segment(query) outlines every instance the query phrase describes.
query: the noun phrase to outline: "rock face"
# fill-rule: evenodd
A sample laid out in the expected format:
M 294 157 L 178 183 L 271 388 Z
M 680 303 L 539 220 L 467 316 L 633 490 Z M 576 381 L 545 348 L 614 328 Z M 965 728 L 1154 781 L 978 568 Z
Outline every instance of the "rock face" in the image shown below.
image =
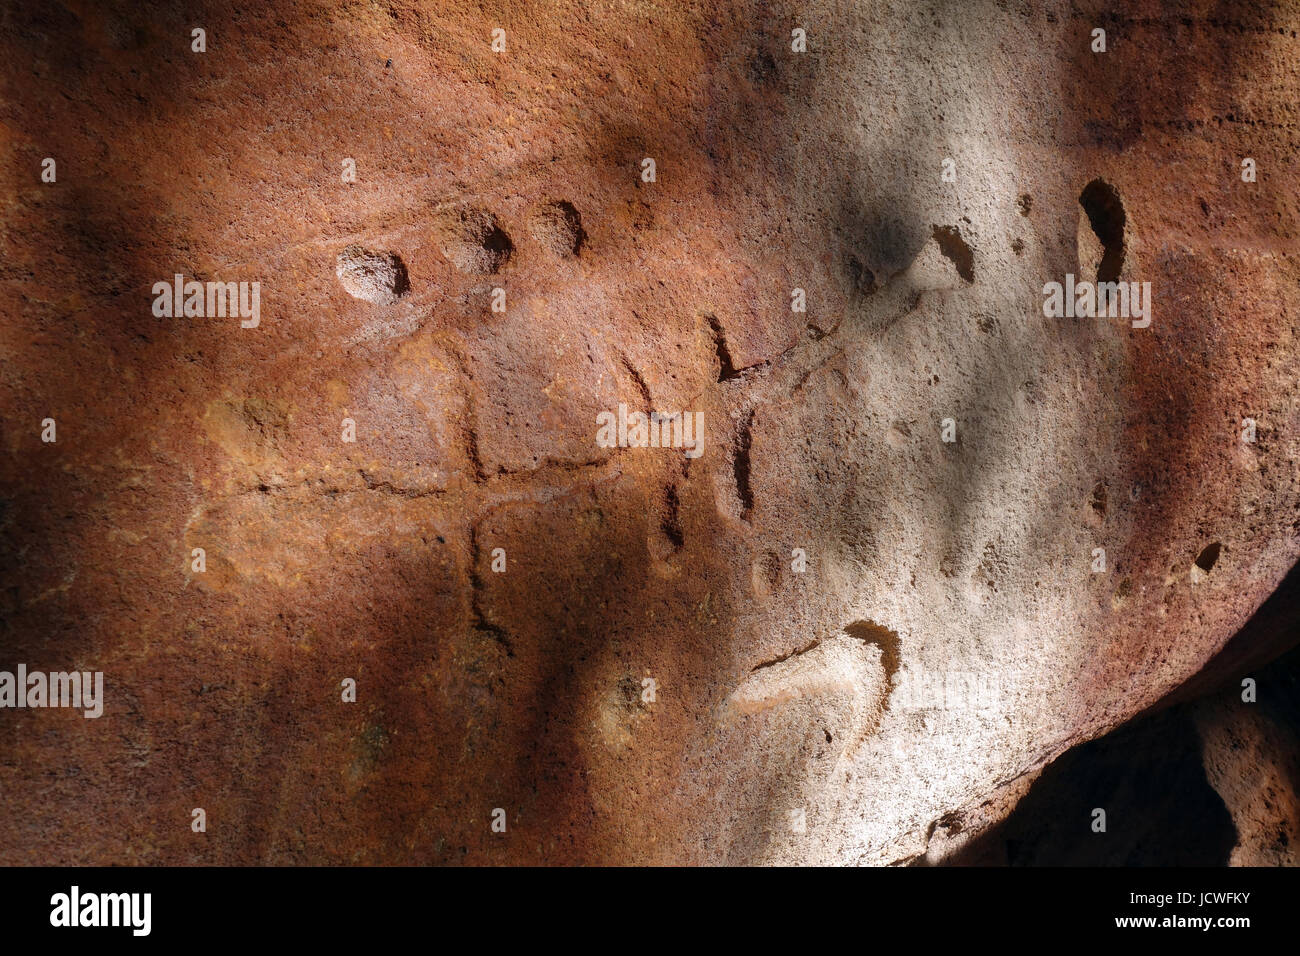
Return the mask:
M 0 863 L 888 863 L 940 856 L 940 843 L 995 826 L 1058 756 L 1143 712 L 1206 668 L 1300 555 L 1300 266 L 1297 262 L 1297 6 L 1050 3 L 633 2 L 600 9 L 560 0 L 528 14 L 466 3 L 195 5 L 184 8 L 68 2 L 11 4 L 0 23 L 4 67 L 0 516 L 0 669 L 103 671 L 104 713 L 0 708 Z M 151 310 L 151 288 L 176 276 L 195 283 L 260 283 L 261 322 Z M 1150 282 L 1149 317 L 1049 317 L 1047 283 Z M 1214 754 L 1205 777 L 1235 774 L 1230 739 L 1265 753 L 1268 729 L 1209 712 L 1195 719 Z M 1211 787 L 1222 799 L 1271 827 L 1260 792 Z M 614 442 L 596 441 L 601 415 L 615 417 Z M 694 446 L 673 429 L 690 412 Z M 1262 838 L 1233 859 L 1270 854 Z

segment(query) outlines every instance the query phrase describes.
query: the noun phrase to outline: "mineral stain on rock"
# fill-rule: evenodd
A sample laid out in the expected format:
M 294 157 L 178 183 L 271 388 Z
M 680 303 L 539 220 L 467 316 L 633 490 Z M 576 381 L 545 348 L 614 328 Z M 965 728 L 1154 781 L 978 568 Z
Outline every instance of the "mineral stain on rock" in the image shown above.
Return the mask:
M 354 243 L 344 249 L 337 258 L 336 274 L 345 291 L 354 298 L 380 305 L 392 305 L 409 292 L 409 281 L 405 265 L 395 253 L 384 251 L 372 251 Z
M 389 743 L 389 734 L 383 726 L 373 723 L 366 726 L 351 742 L 351 760 L 347 773 L 349 787 L 354 788 L 360 785 L 364 778 L 373 772 L 379 764 L 382 755 Z
M 205 410 L 202 422 L 205 434 L 232 458 L 252 467 L 261 466 L 278 454 L 278 446 L 289 429 L 291 417 L 289 407 L 281 401 L 253 396 L 242 399 L 229 397 L 210 403 Z

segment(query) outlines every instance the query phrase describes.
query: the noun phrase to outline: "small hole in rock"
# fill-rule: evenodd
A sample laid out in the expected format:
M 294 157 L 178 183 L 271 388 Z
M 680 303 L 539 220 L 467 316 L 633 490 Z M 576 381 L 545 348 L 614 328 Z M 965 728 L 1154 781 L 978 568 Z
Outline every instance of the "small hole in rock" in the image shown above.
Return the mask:
M 1097 282 L 1117 282 L 1124 266 L 1126 214 L 1118 192 L 1114 187 L 1098 178 L 1087 185 L 1079 197 L 1079 201 L 1087 216 L 1092 230 L 1103 246 L 1103 255 L 1097 269 Z
M 1207 573 L 1211 571 L 1216 564 L 1221 552 L 1221 542 L 1214 542 L 1204 548 L 1195 560 L 1196 566 Z
M 940 249 L 941 253 L 953 263 L 961 279 L 968 283 L 974 283 L 973 254 L 969 246 L 962 238 L 957 227 L 935 225 L 932 229 L 932 234 Z

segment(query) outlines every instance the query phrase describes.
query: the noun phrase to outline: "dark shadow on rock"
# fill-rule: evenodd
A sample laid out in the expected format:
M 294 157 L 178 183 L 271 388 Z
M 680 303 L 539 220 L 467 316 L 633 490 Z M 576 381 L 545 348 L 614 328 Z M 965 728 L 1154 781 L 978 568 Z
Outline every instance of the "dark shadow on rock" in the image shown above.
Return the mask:
M 1226 806 L 1206 777 L 1201 737 L 1192 710 L 1210 699 L 1240 700 L 1244 676 L 1257 678 L 1258 702 L 1251 703 L 1265 720 L 1293 732 L 1300 730 L 1300 649 L 1276 656 L 1295 643 L 1300 612 L 1300 568 L 1298 564 L 1234 638 L 1194 677 L 1156 705 L 1112 733 L 1072 749 L 1047 768 L 1006 820 L 979 836 L 943 862 L 955 866 L 1050 865 L 1225 866 L 1239 836 Z M 1095 833 L 1091 827 L 1095 808 L 1106 810 L 1107 832 Z
M 1009 817 L 946 862 L 950 865 L 1076 866 L 1223 866 L 1238 836 L 1223 801 L 1207 781 L 1201 761 L 1201 745 L 1194 725 L 1186 714 L 1172 712 L 1142 721 L 1070 751 L 1049 767 Z M 1105 810 L 1105 832 L 1093 832 L 1095 810 Z

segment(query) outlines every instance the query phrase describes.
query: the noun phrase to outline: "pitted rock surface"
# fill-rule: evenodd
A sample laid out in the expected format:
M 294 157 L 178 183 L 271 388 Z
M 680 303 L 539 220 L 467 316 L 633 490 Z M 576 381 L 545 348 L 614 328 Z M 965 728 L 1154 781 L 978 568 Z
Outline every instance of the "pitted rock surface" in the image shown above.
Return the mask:
M 1162 3 L 937 3 L 549 2 L 530 9 L 459 2 L 160 6 L 67 2 L 13 4 L 0 21 L 2 100 L 0 615 L 4 663 L 105 672 L 104 717 L 28 709 L 0 714 L 0 863 L 888 863 L 919 858 L 939 835 L 995 825 L 1051 760 L 1139 714 L 1203 670 L 1300 555 L 1300 296 L 1296 4 L 1276 2 L 1172 10 Z M 174 276 L 262 283 L 261 323 L 153 316 L 148 290 Z M 1043 284 L 1098 277 L 1152 283 L 1153 320 L 1046 318 Z M 596 416 L 619 410 L 702 414 L 703 453 L 597 445 Z M 411 279 L 399 301 L 396 265 L 337 268 L 350 247 L 393 252 Z M 1247 718 L 1221 719 L 1215 733 L 1268 743 Z M 208 52 L 189 52 L 193 25 L 207 29 Z M 57 158 L 57 183 L 40 181 L 42 158 Z M 792 27 L 807 29 L 808 52 L 791 52 Z M 193 807 L 206 808 L 207 834 L 190 832 Z M 1108 53 L 1089 50 L 1094 27 L 1108 31 Z M 357 182 L 339 181 L 342 158 L 356 159 Z

